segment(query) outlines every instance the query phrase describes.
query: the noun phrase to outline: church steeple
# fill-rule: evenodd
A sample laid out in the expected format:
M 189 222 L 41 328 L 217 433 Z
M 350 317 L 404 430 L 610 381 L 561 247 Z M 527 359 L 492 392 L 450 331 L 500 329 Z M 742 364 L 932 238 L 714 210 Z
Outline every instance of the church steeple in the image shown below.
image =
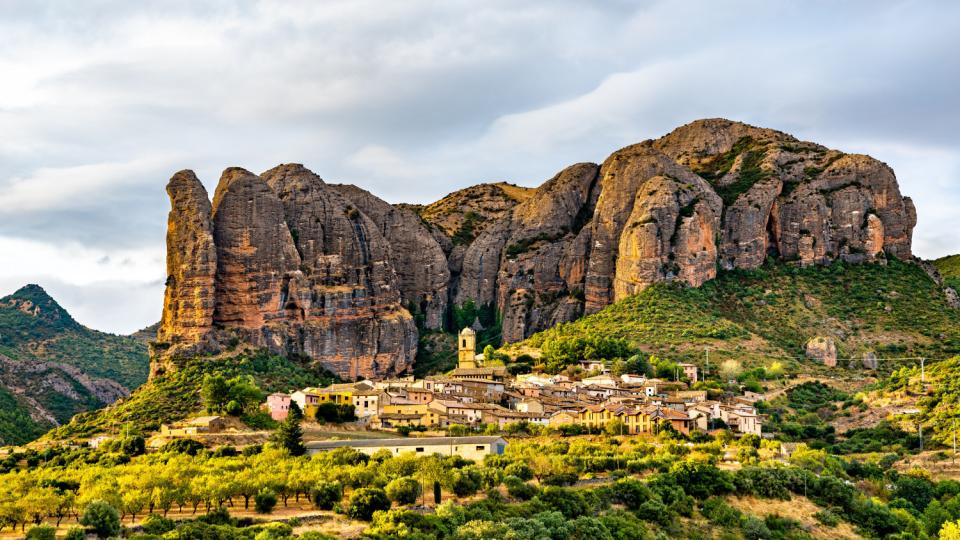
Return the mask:
M 476 332 L 472 329 L 468 327 L 460 331 L 458 338 L 458 369 L 471 369 L 477 367 L 476 360 Z

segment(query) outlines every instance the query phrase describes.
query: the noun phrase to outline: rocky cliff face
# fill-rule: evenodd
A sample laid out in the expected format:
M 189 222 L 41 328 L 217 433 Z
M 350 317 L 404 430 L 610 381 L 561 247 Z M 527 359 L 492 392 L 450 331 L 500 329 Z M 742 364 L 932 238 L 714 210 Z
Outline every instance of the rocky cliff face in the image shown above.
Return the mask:
M 258 176 L 239 168 L 226 169 L 217 187 L 208 224 L 193 226 L 179 221 L 185 217 L 189 223 L 198 213 L 190 208 L 204 206 L 182 190 L 197 191 L 179 181 L 177 174 L 168 189 L 173 207 L 168 235 L 168 260 L 183 276 L 204 276 L 202 280 L 168 279 L 164 318 L 154 349 L 155 366 L 175 367 L 176 359 L 201 352 L 220 352 L 242 343 L 284 354 L 304 355 L 346 378 L 377 376 L 405 371 L 415 357 L 417 336 L 412 316 L 402 307 L 398 282 L 390 257 L 389 245 L 376 223 L 313 173 L 299 165 L 282 165 Z M 195 246 L 206 246 L 207 231 L 212 231 L 215 276 L 210 287 L 208 252 L 199 256 Z M 184 298 L 204 298 L 203 306 L 212 305 L 212 312 L 182 309 Z
M 715 277 L 719 270 L 758 268 L 770 257 L 802 265 L 827 264 L 838 259 L 854 263 L 911 258 L 911 235 L 917 217 L 911 200 L 901 195 L 891 168 L 868 156 L 850 155 L 798 140 L 784 133 L 715 118 L 690 123 L 659 139 L 636 144 L 613 153 L 602 165 L 582 164 L 564 171 L 486 229 L 466 250 L 453 286 L 455 306 L 468 300 L 496 306 L 503 316 L 503 336 L 508 342 L 524 338 L 535 331 L 591 313 L 658 282 L 678 281 L 697 286 Z M 558 190 L 581 206 L 575 223 L 569 222 L 569 206 L 556 206 Z
M 757 268 L 771 257 L 799 265 L 829 264 L 837 259 L 855 263 L 912 258 L 910 239 L 917 215 L 910 199 L 901 195 L 892 169 L 871 157 L 846 154 L 775 131 L 717 118 L 690 123 L 659 139 L 642 142 L 616 151 L 601 164 L 574 164 L 535 190 L 503 184 L 485 184 L 462 190 L 428 206 L 391 205 L 354 186 L 330 186 L 299 165 L 284 165 L 258 176 L 239 169 L 227 169 L 211 206 L 199 181 L 188 172 L 178 173 L 170 183 L 169 278 L 158 352 L 163 359 L 188 351 L 221 349 L 226 335 L 279 351 L 306 354 L 344 376 L 376 376 L 405 370 L 416 350 L 416 330 L 408 306 L 426 328 L 442 328 L 452 305 L 492 306 L 501 314 L 504 341 L 516 341 L 556 324 L 573 320 L 659 282 L 679 281 L 697 287 L 723 270 Z

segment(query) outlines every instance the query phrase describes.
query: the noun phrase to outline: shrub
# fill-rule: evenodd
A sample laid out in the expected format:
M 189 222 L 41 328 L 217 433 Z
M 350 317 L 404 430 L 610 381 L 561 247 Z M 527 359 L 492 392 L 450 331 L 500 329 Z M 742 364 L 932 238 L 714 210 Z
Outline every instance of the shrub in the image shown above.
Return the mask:
M 586 513 L 587 506 L 582 494 L 576 491 L 558 487 L 548 486 L 536 497 L 538 499 L 552 509 L 561 512 L 566 518 L 571 519 L 575 518 Z
M 391 503 L 386 493 L 381 488 L 360 488 L 354 492 L 350 498 L 349 504 L 346 510 L 347 516 L 353 519 L 366 521 L 370 521 L 374 512 L 382 510 L 385 511 L 391 509 Z
M 176 524 L 171 520 L 155 514 L 149 514 L 142 522 L 143 531 L 148 534 L 161 535 L 174 529 Z
M 311 499 L 316 508 L 323 510 L 332 510 L 336 504 L 340 502 L 343 496 L 343 489 L 340 483 L 336 482 L 320 482 L 315 486 L 311 492 Z
M 702 508 L 702 514 L 715 524 L 724 527 L 732 527 L 738 525 L 742 519 L 742 515 L 740 511 L 732 507 L 720 498 L 713 497 L 705 501 Z
M 414 504 L 421 493 L 421 485 L 416 479 L 409 477 L 402 477 L 394 480 L 387 484 L 385 490 L 388 497 L 393 501 L 399 504 L 404 505 Z
M 521 461 L 515 462 L 508 465 L 504 468 L 504 474 L 510 476 L 514 476 L 524 481 L 528 481 L 534 478 L 533 472 L 529 465 Z
M 263 488 L 254 497 L 256 513 L 267 514 L 271 513 L 277 503 L 277 497 L 276 493 L 268 488 Z
M 198 441 L 191 439 L 175 439 L 163 445 L 159 450 L 160 452 L 165 453 L 167 452 L 185 454 L 191 456 L 195 456 L 206 447 Z
M 107 538 L 119 535 L 121 528 L 119 512 L 107 502 L 100 500 L 96 500 L 88 504 L 80 519 L 80 524 L 92 529 L 100 538 Z
M 481 478 L 478 472 L 472 469 L 453 470 L 448 477 L 449 487 L 457 497 L 464 497 L 473 495 L 479 490 Z
M 534 497 L 538 492 L 537 488 L 525 482 L 516 476 L 508 476 L 504 479 L 504 483 L 510 496 L 516 499 L 523 500 L 528 500 Z
M 44 524 L 32 527 L 27 533 L 26 538 L 29 540 L 55 540 L 56 536 L 56 528 L 50 525 Z
M 82 527 L 72 527 L 66 532 L 65 540 L 86 540 L 86 533 Z

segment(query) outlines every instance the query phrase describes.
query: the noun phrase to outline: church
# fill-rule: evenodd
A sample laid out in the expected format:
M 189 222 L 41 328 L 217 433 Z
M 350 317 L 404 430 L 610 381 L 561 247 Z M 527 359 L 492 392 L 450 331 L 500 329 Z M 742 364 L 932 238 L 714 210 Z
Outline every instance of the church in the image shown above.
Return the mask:
M 507 376 L 506 368 L 502 365 L 494 366 L 484 366 L 484 356 L 476 352 L 477 333 L 472 328 L 466 327 L 458 334 L 458 361 L 457 368 L 451 372 L 450 376 L 456 379 L 469 380 L 502 381 L 506 380 Z

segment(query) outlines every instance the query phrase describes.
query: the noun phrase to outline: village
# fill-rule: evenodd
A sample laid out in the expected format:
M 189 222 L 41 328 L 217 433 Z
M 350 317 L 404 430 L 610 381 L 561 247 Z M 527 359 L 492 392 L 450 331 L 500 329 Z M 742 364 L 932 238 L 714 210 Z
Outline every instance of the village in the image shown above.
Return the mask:
M 582 362 L 581 369 L 588 375 L 578 380 L 569 376 L 534 373 L 511 376 L 503 366 L 485 366 L 482 354 L 476 354 L 476 332 L 467 327 L 458 334 L 458 367 L 449 373 L 419 379 L 412 376 L 383 380 L 333 384 L 324 388 L 305 388 L 287 393 L 271 393 L 262 406 L 275 421 L 284 421 L 294 402 L 309 420 L 323 420 L 323 409 L 351 405 L 358 425 L 365 430 L 423 435 L 407 439 L 307 441 L 311 453 L 347 446 L 369 454 L 387 448 L 393 453 L 408 451 L 454 454 L 475 459 L 488 452 L 503 453 L 503 444 L 497 434 L 524 432 L 528 426 L 541 426 L 574 433 L 598 433 L 612 428 L 622 435 L 655 434 L 667 428 L 686 435 L 696 431 L 709 431 L 723 427 L 736 434 L 762 435 L 763 419 L 754 406 L 764 395 L 751 392 L 718 400 L 709 400 L 707 391 L 690 389 L 701 377 L 694 364 L 679 364 L 684 380 L 671 381 L 632 374 L 612 375 L 602 361 Z M 167 435 L 188 435 L 221 429 L 217 417 L 205 417 L 178 429 L 167 428 Z M 446 434 L 460 437 L 428 437 Z

